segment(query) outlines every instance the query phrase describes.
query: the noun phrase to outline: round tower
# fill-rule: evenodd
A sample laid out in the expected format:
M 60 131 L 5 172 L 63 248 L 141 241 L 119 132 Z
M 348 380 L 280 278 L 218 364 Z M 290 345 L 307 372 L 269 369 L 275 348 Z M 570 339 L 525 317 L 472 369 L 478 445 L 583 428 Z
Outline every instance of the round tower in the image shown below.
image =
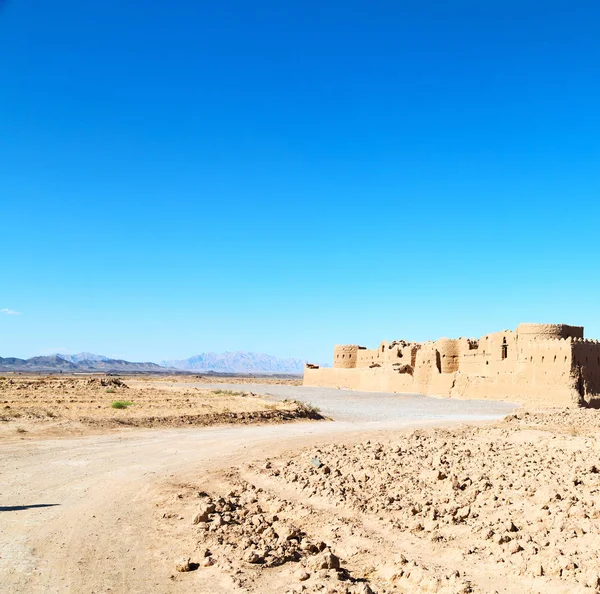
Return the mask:
M 334 355 L 333 368 L 355 368 L 357 361 L 357 354 L 359 349 L 359 345 L 336 345 L 334 349 Z
M 458 340 L 443 338 L 436 341 L 435 346 L 439 354 L 440 373 L 452 373 L 459 370 L 460 343 Z
M 523 323 L 518 325 L 517 330 L 517 335 L 519 340 L 529 341 L 549 339 L 554 339 L 577 338 L 582 339 L 584 336 L 584 327 L 572 326 L 564 324 L 545 324 Z

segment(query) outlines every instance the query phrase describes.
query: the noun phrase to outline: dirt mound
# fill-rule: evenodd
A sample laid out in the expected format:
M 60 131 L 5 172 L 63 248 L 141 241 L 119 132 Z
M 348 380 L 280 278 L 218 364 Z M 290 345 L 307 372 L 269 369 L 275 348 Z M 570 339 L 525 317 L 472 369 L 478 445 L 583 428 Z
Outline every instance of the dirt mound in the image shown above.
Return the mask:
M 117 427 L 121 426 L 138 427 L 165 427 L 198 426 L 209 426 L 227 424 L 281 423 L 305 419 L 317 420 L 324 418 L 316 415 L 309 409 L 293 406 L 289 409 L 252 411 L 244 412 L 228 412 L 208 414 L 192 414 L 178 415 L 174 414 L 154 416 L 114 417 L 109 419 L 89 417 L 82 417 L 78 420 L 87 425 L 98 427 Z
M 548 429 L 561 433 L 569 433 L 573 435 L 589 433 L 600 430 L 600 413 L 597 409 L 591 408 L 582 408 L 578 409 L 565 409 L 557 411 L 533 411 L 523 410 L 507 416 L 504 421 L 512 426 L 535 428 Z
M 578 444 L 559 440 L 553 435 L 541 436 L 514 430 L 469 429 L 418 431 L 389 443 L 368 442 L 351 447 L 333 446 L 309 451 L 291 460 L 274 462 L 262 472 L 287 485 L 291 485 L 309 499 L 323 498 L 339 507 L 386 518 L 390 530 L 408 534 L 439 549 L 450 547 L 460 550 L 466 564 L 473 566 L 492 563 L 504 566 L 512 574 L 529 578 L 552 577 L 574 588 L 579 586 L 598 587 L 600 583 L 595 561 L 600 541 L 600 507 L 597 501 L 600 484 L 599 449 L 595 439 L 589 438 Z M 553 418 L 545 418 L 548 424 L 564 423 L 561 412 Z
M 106 376 L 101 378 L 94 377 L 90 378 L 86 381 L 85 385 L 89 387 L 108 388 L 113 388 L 115 389 L 120 388 L 127 389 L 128 385 L 117 377 Z
M 237 572 L 238 577 L 236 585 L 241 588 L 252 588 L 253 574 L 267 568 L 275 568 L 284 566 L 289 580 L 304 583 L 296 590 L 304 592 L 322 591 L 325 583 L 331 585 L 326 591 L 332 594 L 368 594 L 372 592 L 366 580 L 354 578 L 328 544 L 312 538 L 293 523 L 293 519 L 287 511 L 291 508 L 289 502 L 267 494 L 250 483 L 238 481 L 238 487 L 221 497 L 200 493 L 201 502 L 193 522 L 199 533 L 199 565 L 206 567 L 217 565 Z M 292 588 L 288 592 L 297 591 Z
M 562 593 L 600 591 L 600 573 L 596 562 L 600 539 L 600 444 L 597 440 L 600 412 L 588 411 L 518 414 L 494 426 L 419 430 L 384 441 L 366 441 L 351 445 L 337 444 L 305 450 L 296 455 L 276 458 L 228 472 L 228 479 L 234 490 L 221 498 L 215 496 L 199 511 L 200 543 L 216 555 L 230 559 L 229 569 L 250 592 L 268 591 L 276 581 L 274 572 L 280 564 L 289 568 L 288 583 L 299 575 L 303 580 L 297 591 L 326 591 L 334 583 L 343 588 L 366 588 L 381 594 L 392 592 L 543 592 Z M 326 552 L 340 559 L 340 567 L 315 570 L 311 560 Z M 573 434 L 570 427 L 580 420 L 588 432 Z M 264 573 L 256 574 L 252 564 L 261 564 Z
M 54 393 L 65 393 L 76 390 L 97 390 L 109 388 L 118 389 L 127 389 L 128 385 L 118 377 L 109 376 L 93 377 L 68 377 L 64 378 L 47 376 L 49 377 L 30 378 L 10 377 L 0 377 L 0 391 L 13 389 L 23 391 L 35 391 L 51 389 Z

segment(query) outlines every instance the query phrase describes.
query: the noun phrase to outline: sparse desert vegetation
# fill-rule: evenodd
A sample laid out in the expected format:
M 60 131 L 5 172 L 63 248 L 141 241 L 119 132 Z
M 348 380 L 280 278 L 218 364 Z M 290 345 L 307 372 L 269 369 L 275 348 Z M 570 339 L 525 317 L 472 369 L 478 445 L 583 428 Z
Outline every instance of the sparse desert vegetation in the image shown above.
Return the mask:
M 131 401 L 113 401 L 111 405 L 112 408 L 119 409 L 126 409 L 133 404 Z
M 186 386 L 181 382 L 150 378 L 123 378 L 111 376 L 11 376 L 0 378 L 0 436 L 13 435 L 16 422 L 30 435 L 50 432 L 57 435 L 62 433 L 85 432 L 92 428 L 179 426 L 210 425 L 228 423 L 281 422 L 302 418 L 319 419 L 319 415 L 297 402 L 272 402 L 245 390 L 217 390 Z

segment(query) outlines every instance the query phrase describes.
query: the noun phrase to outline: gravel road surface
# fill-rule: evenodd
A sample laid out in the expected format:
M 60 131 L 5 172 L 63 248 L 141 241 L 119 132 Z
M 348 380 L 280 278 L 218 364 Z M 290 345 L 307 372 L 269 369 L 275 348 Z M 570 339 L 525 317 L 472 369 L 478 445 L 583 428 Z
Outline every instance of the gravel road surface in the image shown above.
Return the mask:
M 214 389 L 241 391 L 248 391 L 267 396 L 277 400 L 294 399 L 311 404 L 319 408 L 323 414 L 337 421 L 383 423 L 395 423 L 421 421 L 466 421 L 499 419 L 513 411 L 519 405 L 509 402 L 474 400 L 458 400 L 428 397 L 417 394 L 401 394 L 366 392 L 337 389 L 284 385 L 246 384 L 209 384 L 191 383 L 186 385 Z

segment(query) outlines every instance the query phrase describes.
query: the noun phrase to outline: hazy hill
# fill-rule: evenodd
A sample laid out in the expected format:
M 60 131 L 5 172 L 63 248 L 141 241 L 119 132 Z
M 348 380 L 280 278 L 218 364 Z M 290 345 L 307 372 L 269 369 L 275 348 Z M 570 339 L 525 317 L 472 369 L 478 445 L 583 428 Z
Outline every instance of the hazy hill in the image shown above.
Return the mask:
M 163 361 L 163 365 L 181 370 L 202 372 L 211 371 L 225 373 L 280 373 L 299 374 L 303 373 L 305 361 L 301 359 L 291 358 L 279 358 L 265 354 L 237 351 L 239 352 L 226 352 L 220 354 L 209 352 L 193 356 L 188 359 Z
M 86 352 L 76 354 L 65 354 L 57 353 L 57 357 L 58 356 L 65 360 L 75 364 L 85 361 L 100 362 L 100 361 L 107 362 L 112 360 L 111 358 Z
M 12 357 L 0 359 L 0 372 L 12 371 L 23 372 L 119 372 L 123 373 L 148 372 L 167 372 L 176 370 L 191 372 L 198 372 L 268 374 L 303 374 L 305 360 L 293 358 L 278 358 L 270 355 L 250 352 L 227 352 L 219 354 L 207 352 L 183 360 L 163 361 L 160 365 L 152 362 L 129 362 L 91 353 L 68 354 L 58 354 L 22 359 Z
M 57 355 L 51 355 L 49 356 L 38 356 L 26 360 L 17 358 L 0 358 L 0 371 L 43 371 L 47 370 L 52 371 L 77 371 L 77 365 L 63 359 Z
M 88 353 L 82 353 L 78 355 L 56 355 L 34 357 L 26 360 L 17 358 L 0 358 L 0 371 L 41 372 L 91 372 L 95 371 L 114 372 L 169 372 L 166 368 L 151 362 L 138 363 L 112 359 L 99 355 Z
M 78 363 L 78 367 L 83 368 L 91 369 L 99 371 L 116 372 L 167 372 L 173 370 L 152 362 L 130 362 L 128 361 L 104 358 L 99 360 L 83 360 Z

